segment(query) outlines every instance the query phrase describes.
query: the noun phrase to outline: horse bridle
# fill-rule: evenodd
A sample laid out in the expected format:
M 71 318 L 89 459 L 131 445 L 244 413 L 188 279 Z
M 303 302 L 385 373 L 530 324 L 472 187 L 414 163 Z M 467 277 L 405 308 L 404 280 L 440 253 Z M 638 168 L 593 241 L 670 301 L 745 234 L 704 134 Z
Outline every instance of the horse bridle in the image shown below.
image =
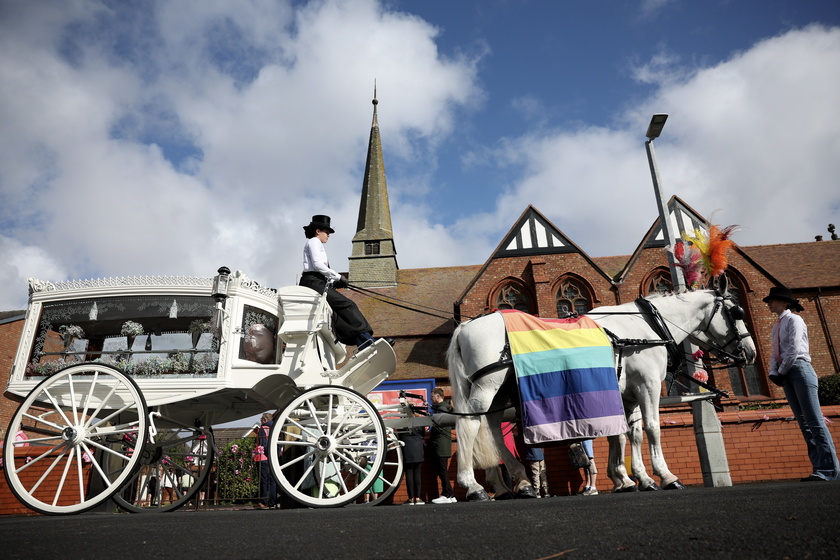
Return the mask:
M 732 295 L 723 294 L 716 290 L 713 310 L 709 315 L 705 327 L 688 335 L 700 345 L 712 350 L 719 356 L 740 364 L 746 363 L 746 351 L 742 343 L 743 339 L 751 337 L 750 332 L 743 332 L 738 328 L 737 321 L 743 321 L 745 313 L 742 307 L 736 303 Z M 722 348 L 708 338 L 705 334 L 709 329 L 714 318 L 718 311 L 722 313 L 729 329 L 734 333 L 732 337 L 722 343 Z M 736 355 L 726 349 L 735 344 Z M 725 305 L 726 301 L 734 302 L 732 306 Z

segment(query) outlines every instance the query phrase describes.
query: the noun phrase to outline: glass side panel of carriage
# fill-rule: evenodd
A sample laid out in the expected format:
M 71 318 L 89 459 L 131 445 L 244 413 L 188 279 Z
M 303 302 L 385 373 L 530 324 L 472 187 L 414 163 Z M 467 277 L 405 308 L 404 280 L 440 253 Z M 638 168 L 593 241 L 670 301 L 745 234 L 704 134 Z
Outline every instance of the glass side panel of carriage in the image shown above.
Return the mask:
M 219 341 L 210 331 L 210 322 L 215 303 L 211 296 L 190 296 L 140 295 L 53 302 L 44 303 L 26 372 L 27 377 L 48 376 L 64 367 L 81 362 L 95 362 L 115 366 L 135 377 L 175 376 L 188 377 L 213 377 L 217 375 L 219 356 Z

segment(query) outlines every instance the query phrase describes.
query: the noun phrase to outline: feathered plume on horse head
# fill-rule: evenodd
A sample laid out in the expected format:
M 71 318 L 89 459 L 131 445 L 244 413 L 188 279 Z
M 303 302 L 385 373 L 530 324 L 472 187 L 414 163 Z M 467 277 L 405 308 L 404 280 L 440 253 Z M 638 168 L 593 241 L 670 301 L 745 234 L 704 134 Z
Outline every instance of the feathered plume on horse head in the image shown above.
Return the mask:
M 682 240 L 678 241 L 672 251 L 675 257 L 675 264 L 682 269 L 687 287 L 694 288 L 705 283 L 708 278 L 715 278 L 719 276 L 726 270 L 728 263 L 728 251 L 734 244 L 730 236 L 738 229 L 738 225 L 731 225 L 722 229 L 716 225 L 710 225 L 708 233 L 697 227 L 692 234 L 685 231 L 682 235 Z

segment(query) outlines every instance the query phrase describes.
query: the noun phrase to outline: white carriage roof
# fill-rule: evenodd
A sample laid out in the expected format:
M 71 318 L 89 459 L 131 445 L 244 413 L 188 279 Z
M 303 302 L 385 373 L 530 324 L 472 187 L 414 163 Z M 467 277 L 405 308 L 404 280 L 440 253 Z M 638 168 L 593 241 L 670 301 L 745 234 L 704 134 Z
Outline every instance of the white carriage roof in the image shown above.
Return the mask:
M 57 282 L 44 281 L 33 278 L 29 278 L 29 290 L 31 294 L 43 292 L 99 290 L 113 288 L 207 288 L 208 294 L 213 284 L 213 278 L 209 277 L 175 276 L 128 276 L 91 279 L 72 280 Z M 240 271 L 236 271 L 232 276 L 232 281 L 243 288 L 248 289 L 268 297 L 277 298 L 277 289 L 262 286 Z

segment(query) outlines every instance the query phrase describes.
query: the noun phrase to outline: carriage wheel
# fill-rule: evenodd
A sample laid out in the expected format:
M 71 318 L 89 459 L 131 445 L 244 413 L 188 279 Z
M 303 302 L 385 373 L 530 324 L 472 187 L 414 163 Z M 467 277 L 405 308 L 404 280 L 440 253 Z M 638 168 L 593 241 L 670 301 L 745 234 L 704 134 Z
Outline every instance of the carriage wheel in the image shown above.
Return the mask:
M 28 437 L 25 447 L 6 444 L 3 451 L 5 479 L 15 496 L 29 508 L 44 514 L 73 514 L 87 511 L 106 501 L 122 487 L 140 464 L 142 454 L 135 451 L 135 440 L 145 441 L 148 431 L 148 417 L 145 401 L 135 381 L 117 369 L 101 364 L 76 364 L 61 370 L 37 385 L 18 408 L 9 425 L 9 443 L 20 430 Z
M 185 425 L 165 416 L 154 420 L 158 431 L 153 443 L 147 442 L 144 448 L 144 459 L 141 466 L 113 498 L 119 507 L 131 513 L 165 512 L 176 510 L 189 502 L 204 485 L 211 470 L 214 458 L 212 430 Z
M 273 473 L 283 491 L 299 503 L 312 507 L 339 507 L 353 502 L 373 484 L 385 460 L 386 434 L 383 423 L 373 404 L 360 394 L 344 387 L 326 386 L 307 390 L 291 401 L 277 418 L 270 434 L 268 454 Z M 366 470 L 363 464 L 367 464 L 371 470 Z
M 378 497 L 363 505 L 378 505 L 388 500 L 399 487 L 402 477 L 404 469 L 404 465 L 402 447 L 401 443 L 392 429 L 387 429 L 387 449 L 383 468 L 378 477 L 383 483 L 384 487 L 384 491 L 379 493 Z

